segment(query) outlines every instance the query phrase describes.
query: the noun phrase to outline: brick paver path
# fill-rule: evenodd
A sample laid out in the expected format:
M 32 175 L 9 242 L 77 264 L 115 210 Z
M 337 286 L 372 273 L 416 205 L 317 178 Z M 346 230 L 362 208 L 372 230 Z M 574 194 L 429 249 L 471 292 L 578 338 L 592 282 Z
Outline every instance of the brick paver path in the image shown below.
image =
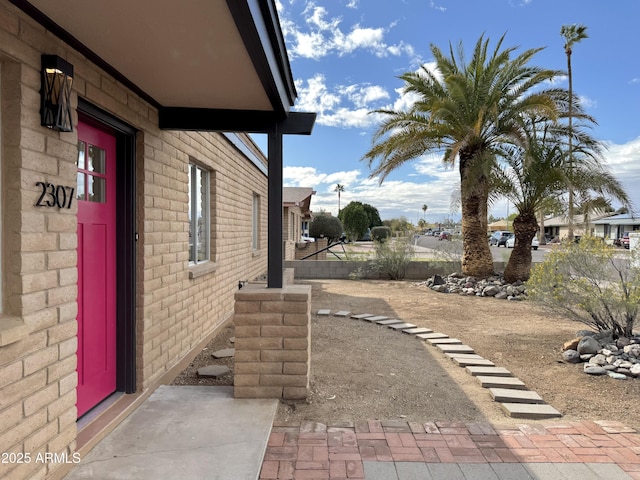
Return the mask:
M 522 424 L 515 426 L 503 426 L 481 423 L 439 422 L 432 423 L 388 422 L 370 420 L 332 426 L 307 421 L 297 425 L 275 423 L 272 429 L 259 479 L 364 479 L 363 462 L 407 462 L 472 464 L 503 463 L 615 463 L 632 478 L 640 480 L 640 434 L 618 422 L 597 422 L 587 421 L 546 424 Z

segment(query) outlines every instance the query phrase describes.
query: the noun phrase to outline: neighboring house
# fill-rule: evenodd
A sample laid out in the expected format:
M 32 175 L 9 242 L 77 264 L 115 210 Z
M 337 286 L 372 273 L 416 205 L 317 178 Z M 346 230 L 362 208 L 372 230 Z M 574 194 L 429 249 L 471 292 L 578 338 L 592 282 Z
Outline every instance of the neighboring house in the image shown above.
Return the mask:
M 488 225 L 488 232 L 490 233 L 496 231 L 509 230 L 509 224 L 506 220 L 502 219 L 496 221 L 489 224 Z
M 544 234 L 547 239 L 552 240 L 552 239 L 563 240 L 567 238 L 569 230 L 568 219 L 566 216 L 556 216 L 544 220 Z M 595 225 L 597 220 L 605 218 L 607 214 L 594 214 L 587 218 L 583 215 L 575 215 L 573 224 L 574 230 L 574 236 L 578 236 L 585 235 L 587 232 L 593 235 L 595 234 Z
M 640 230 L 640 218 L 637 218 L 630 214 L 618 214 L 590 222 L 594 225 L 594 235 L 605 239 L 607 243 L 612 244 L 615 240 L 619 239 L 623 236 L 624 232 Z
M 122 420 L 159 385 L 171 381 L 224 323 L 232 318 L 239 283 L 267 273 L 269 289 L 282 287 L 282 161 L 282 134 L 309 134 L 316 116 L 291 111 L 296 93 L 273 0 L 251 0 L 158 2 L 117 0 L 90 2 L 79 0 L 0 0 L 0 236 L 0 452 L 71 454 L 95 444 L 112 423 L 104 418 Z M 58 478 L 71 467 L 66 463 L 0 464 L 0 476 L 13 479 Z M 267 134 L 270 142 L 268 159 L 243 132 Z
M 283 187 L 283 238 L 286 242 L 285 253 L 285 259 L 289 260 L 294 258 L 293 248 L 295 247 L 295 243 L 300 242 L 303 236 L 308 236 L 309 232 L 309 225 L 312 219 L 312 213 L 310 208 L 311 198 L 316 192 L 312 188 L 300 187 Z

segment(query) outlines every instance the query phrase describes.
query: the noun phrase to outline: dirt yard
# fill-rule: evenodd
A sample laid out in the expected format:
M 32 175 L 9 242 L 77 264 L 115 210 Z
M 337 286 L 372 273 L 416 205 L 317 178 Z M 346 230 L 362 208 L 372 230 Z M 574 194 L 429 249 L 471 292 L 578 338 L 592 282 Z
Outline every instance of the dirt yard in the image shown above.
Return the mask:
M 560 346 L 584 326 L 545 313 L 529 303 L 437 293 L 410 282 L 330 280 L 306 282 L 312 286 L 312 337 L 311 394 L 306 402 L 282 403 L 278 411 L 278 421 L 312 420 L 327 423 L 372 419 L 415 421 L 455 420 L 500 423 L 523 423 L 507 417 L 476 380 L 430 345 L 406 334 L 363 321 L 315 315 L 319 309 L 346 310 L 356 313 L 369 313 L 397 318 L 459 339 L 474 348 L 478 354 L 509 370 L 548 403 L 563 413 L 565 419 L 619 420 L 632 427 L 640 430 L 640 379 L 621 381 L 605 377 L 593 377 L 582 373 L 582 366 L 561 362 Z M 176 380 L 174 384 L 232 385 L 232 373 L 217 380 L 198 378 L 196 368 L 210 364 L 225 364 L 233 368 L 233 360 L 213 360 L 210 354 L 216 349 L 232 347 L 233 325 L 223 330 Z

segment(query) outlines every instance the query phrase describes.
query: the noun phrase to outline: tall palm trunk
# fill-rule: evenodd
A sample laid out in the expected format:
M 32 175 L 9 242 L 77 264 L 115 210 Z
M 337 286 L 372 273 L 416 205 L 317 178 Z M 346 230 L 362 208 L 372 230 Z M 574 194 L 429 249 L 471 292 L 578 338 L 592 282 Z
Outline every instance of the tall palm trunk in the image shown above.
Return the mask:
M 568 208 L 568 240 L 573 242 L 574 236 L 574 204 L 573 171 L 573 160 L 572 139 L 573 129 L 572 131 L 573 103 L 572 72 L 571 61 L 571 48 L 566 48 L 568 72 L 569 88 L 569 136 L 568 140 L 569 170 Z
M 516 239 L 514 247 L 504 272 L 504 278 L 507 282 L 511 283 L 519 280 L 524 281 L 528 280 L 532 264 L 531 243 L 538 229 L 538 225 L 535 217 L 535 213 L 521 213 L 514 219 L 513 224 L 514 232 Z
M 468 151 L 461 151 L 459 164 L 461 180 L 462 237 L 463 243 L 462 266 L 462 273 L 469 276 L 485 278 L 494 274 L 493 258 L 488 244 L 487 235 L 488 229 L 487 208 L 489 188 L 487 178 L 483 176 L 470 176 L 471 164 L 473 160 L 473 153 Z

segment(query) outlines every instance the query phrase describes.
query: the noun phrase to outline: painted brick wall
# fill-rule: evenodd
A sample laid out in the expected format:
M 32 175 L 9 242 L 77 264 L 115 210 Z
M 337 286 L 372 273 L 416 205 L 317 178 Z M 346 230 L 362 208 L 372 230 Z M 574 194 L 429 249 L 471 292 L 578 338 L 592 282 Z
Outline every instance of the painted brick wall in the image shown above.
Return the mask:
M 76 384 L 77 208 L 74 202 L 70 209 L 34 207 L 39 194 L 38 180 L 65 185 L 76 185 L 77 134 L 52 132 L 39 125 L 40 55 L 45 52 L 59 55 L 74 64 L 74 109 L 79 96 L 138 129 L 136 168 L 137 209 L 137 280 L 136 313 L 138 390 L 147 388 L 184 357 L 197 343 L 232 315 L 238 280 L 250 280 L 266 272 L 267 179 L 221 135 L 159 131 L 156 110 L 17 10 L 6 0 L 0 0 L 1 144 L 1 176 L 3 251 L 3 308 L 0 317 L 0 452 L 39 452 L 72 453 L 76 447 Z M 213 258 L 209 269 L 196 271 L 188 266 L 187 166 L 192 159 L 212 171 L 212 218 Z M 20 465 L 0 465 L 0 479 L 34 479 L 50 477 L 60 465 L 34 462 Z M 260 251 L 251 250 L 251 212 L 254 193 L 262 198 Z

